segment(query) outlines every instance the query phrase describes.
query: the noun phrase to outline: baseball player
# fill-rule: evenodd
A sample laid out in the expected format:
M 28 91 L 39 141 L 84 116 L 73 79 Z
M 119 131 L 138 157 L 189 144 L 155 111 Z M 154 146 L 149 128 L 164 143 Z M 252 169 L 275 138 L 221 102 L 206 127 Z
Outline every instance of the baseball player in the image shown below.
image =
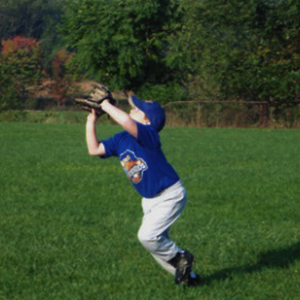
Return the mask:
M 89 155 L 99 156 L 103 159 L 115 156 L 119 158 L 121 165 L 130 181 L 142 197 L 142 204 L 144 215 L 138 234 L 138 239 L 164 269 L 174 275 L 175 283 L 188 286 L 200 284 L 200 277 L 191 270 L 194 260 L 193 254 L 180 248 L 170 239 L 169 234 L 170 227 L 180 215 L 186 204 L 186 192 L 177 173 L 165 158 L 161 148 L 159 133 L 164 127 L 166 118 L 163 108 L 157 103 L 153 101 L 144 101 L 130 95 L 129 102 L 132 108 L 129 114 L 116 107 L 110 101 L 105 100 L 100 104 L 103 111 L 123 127 L 124 131 L 118 133 L 112 137 L 99 142 L 97 138 L 96 127 L 97 115 L 95 109 L 91 109 L 91 113 L 87 116 L 86 129 L 86 139 Z

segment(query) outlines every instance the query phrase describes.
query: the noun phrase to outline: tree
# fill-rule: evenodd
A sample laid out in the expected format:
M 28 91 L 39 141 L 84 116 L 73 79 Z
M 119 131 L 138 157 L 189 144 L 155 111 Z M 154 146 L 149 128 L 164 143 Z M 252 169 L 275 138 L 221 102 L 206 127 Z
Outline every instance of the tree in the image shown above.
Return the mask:
M 229 2 L 224 0 L 199 1 L 193 0 L 183 0 L 181 6 L 185 16 L 181 31 L 176 33 L 171 42 L 173 52 L 169 56 L 171 63 L 185 65 L 187 71 L 190 75 L 191 82 L 197 87 L 196 95 L 220 100 L 233 99 L 279 101 L 289 101 L 299 97 L 299 53 L 300 21 L 299 17 L 300 9 L 298 0 L 275 1 L 261 0 L 253 0 L 247 1 L 237 0 Z
M 1 95 L 1 110 L 5 109 L 22 108 L 28 96 L 28 86 L 34 86 L 40 83 L 42 76 L 41 51 L 40 46 L 38 41 L 34 39 L 20 36 L 13 37 L 15 38 L 2 41 L 2 47 L 0 61 L 1 59 L 1 73 L 3 77 L 1 79 L 1 89 L 3 89 Z
M 72 54 L 64 49 L 59 49 L 61 50 L 57 51 L 52 61 L 52 65 L 51 80 L 49 86 L 50 93 L 56 100 L 59 106 L 64 105 L 67 99 L 67 95 L 73 88 L 73 81 L 74 75 L 69 71 L 72 71 L 72 66 L 70 67 L 72 62 L 73 54 Z
M 55 30 L 55 24 L 60 20 L 60 16 L 63 10 L 65 0 L 9 0 L 11 1 L 4 0 L 0 0 L 0 41 L 10 38 L 17 35 L 31 37 L 37 39 L 41 39 L 44 35 L 45 32 L 52 35 Z
M 42 75 L 41 52 L 40 44 L 36 39 L 19 36 L 14 37 L 14 38 L 2 41 L 2 49 L 1 53 L 4 61 L 9 67 L 9 72 L 12 77 L 21 84 L 37 84 L 40 80 Z
M 177 16 L 176 11 L 177 5 L 176 1 L 166 0 L 145 1 L 141 0 L 113 0 L 109 1 L 101 0 L 80 0 L 75 2 L 71 2 L 68 8 L 64 22 L 64 34 L 68 41 L 68 45 L 76 51 L 77 60 L 81 62 L 81 67 L 112 88 L 137 91 L 142 88 L 145 83 L 153 85 L 168 85 L 179 78 L 177 70 L 168 66 L 166 62 L 166 57 L 168 49 L 168 36 L 173 29 L 172 25 Z
M 10 76 L 9 71 L 9 67 L 3 60 L 1 56 L 0 58 L 0 112 L 3 111 L 11 109 L 22 108 L 23 103 L 22 102 L 22 93 L 16 81 L 13 80 L 12 76 Z
M 60 36 L 58 29 L 60 25 L 61 16 L 64 10 L 66 0 L 0 0 L 0 46 L 2 41 L 18 36 L 23 36 L 33 38 L 39 41 L 42 46 L 43 52 L 43 66 L 51 68 L 52 53 L 63 47 L 63 42 Z

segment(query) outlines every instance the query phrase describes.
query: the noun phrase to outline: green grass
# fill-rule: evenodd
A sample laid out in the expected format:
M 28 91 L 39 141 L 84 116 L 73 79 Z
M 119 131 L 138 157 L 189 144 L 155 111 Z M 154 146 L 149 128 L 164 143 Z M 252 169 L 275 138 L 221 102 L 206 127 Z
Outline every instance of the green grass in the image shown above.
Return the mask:
M 265 299 L 299 299 L 300 291 L 300 175 L 300 130 L 269 130 L 166 128 L 161 135 L 164 150 L 170 162 L 174 165 L 188 191 L 188 206 L 172 229 L 172 239 L 196 254 L 196 271 L 203 276 L 203 286 L 191 289 L 184 289 L 173 284 L 173 278 L 158 266 L 139 243 L 136 236 L 142 217 L 140 198 L 125 177 L 117 159 L 101 160 L 87 155 L 83 124 L 0 123 L 0 192 L 0 300 L 34 300 L 73 299 L 151 300 L 208 299 L 216 300 Z M 99 125 L 99 137 L 105 138 L 120 130 L 118 126 Z

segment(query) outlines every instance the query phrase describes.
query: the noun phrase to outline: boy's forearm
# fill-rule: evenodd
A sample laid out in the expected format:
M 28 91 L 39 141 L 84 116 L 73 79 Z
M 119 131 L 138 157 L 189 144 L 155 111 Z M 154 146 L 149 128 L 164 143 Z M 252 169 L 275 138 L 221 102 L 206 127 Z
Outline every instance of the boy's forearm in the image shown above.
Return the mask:
M 106 101 L 105 100 L 101 106 L 104 111 L 120 125 L 131 134 L 134 136 L 138 135 L 137 134 L 137 126 L 135 121 L 125 112 Z
M 128 119 L 132 120 L 131 119 L 128 114 L 115 106 L 110 104 L 108 101 L 104 101 L 102 105 L 101 106 L 104 111 L 109 115 L 118 123 L 122 126 L 122 124 L 126 123 L 128 120 Z
M 86 141 L 88 149 L 89 154 L 92 155 L 98 155 L 99 143 L 97 139 L 96 130 L 96 124 L 95 122 L 87 121 L 86 126 Z

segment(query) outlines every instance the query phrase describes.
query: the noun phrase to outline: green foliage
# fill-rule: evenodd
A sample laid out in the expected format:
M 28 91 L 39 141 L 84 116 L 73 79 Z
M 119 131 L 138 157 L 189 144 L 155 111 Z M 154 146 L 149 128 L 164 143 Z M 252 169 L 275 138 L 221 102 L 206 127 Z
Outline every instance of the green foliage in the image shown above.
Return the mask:
M 2 41 L 2 48 L 0 60 L 0 67 L 2 75 L 0 80 L 1 82 L 1 105 L 0 110 L 16 109 L 16 108 L 20 109 L 24 107 L 25 102 L 29 96 L 29 87 L 38 84 L 42 77 L 41 53 L 39 44 L 37 40 L 18 36 L 8 40 Z
M 17 36 L 30 37 L 39 40 L 41 53 L 41 62 L 46 71 L 51 64 L 52 58 L 52 53 L 64 47 L 64 42 L 59 33 L 58 29 L 60 25 L 61 15 L 63 12 L 66 1 L 67 0 L 0 0 L 0 41 L 7 40 Z
M 181 85 L 174 82 L 167 84 L 155 84 L 157 85 L 147 83 L 141 86 L 137 91 L 137 95 L 142 99 L 153 99 L 157 101 L 161 104 L 166 104 L 167 102 L 174 101 L 180 101 L 186 99 L 187 99 L 187 90 Z
M 76 78 L 76 72 L 73 76 L 70 71 L 72 70 L 72 64 L 70 63 L 73 55 L 64 49 L 60 49 L 60 50 L 56 52 L 54 57 L 52 61 L 51 76 L 51 83 L 48 85 L 50 94 L 54 97 L 57 102 L 59 106 L 64 105 L 67 99 L 68 94 L 73 87 L 73 78 Z
M 88 70 L 92 74 L 96 74 L 101 81 L 113 88 L 129 90 L 138 88 L 145 83 L 154 84 L 164 84 L 173 80 L 176 74 L 175 70 L 170 69 L 165 63 L 165 59 L 168 46 L 167 38 L 176 14 L 176 6 L 174 2 L 169 0 L 159 1 L 152 1 L 132 0 L 128 1 L 118 0 L 111 1 L 99 0 L 95 1 L 87 0 L 82 0 L 71 3 L 66 13 L 64 28 L 64 32 L 70 46 L 77 50 L 77 58 L 84 70 Z
M 41 80 L 42 74 L 41 53 L 41 49 L 39 44 L 37 40 L 30 38 L 19 36 L 14 37 L 14 38 L 2 41 L 2 57 L 3 61 L 8 67 L 10 76 L 15 80 L 21 85 L 25 85 L 36 84 Z
M 69 70 L 78 78 L 87 74 L 90 79 L 101 81 L 115 90 L 131 90 L 147 98 L 157 97 L 163 102 L 174 99 L 231 100 L 262 100 L 279 103 L 286 103 L 299 99 L 300 91 L 300 11 L 299 0 L 251 0 L 247 1 L 239 0 L 228 1 L 222 0 L 201 1 L 195 0 L 156 0 L 152 1 L 136 0 L 78 0 L 74 1 L 58 0 L 0 0 L 0 41 L 6 40 L 19 35 L 35 38 L 40 41 L 42 55 L 40 60 L 47 74 L 51 73 L 52 59 L 59 49 L 66 49 L 77 54 L 68 63 Z M 11 68 L 17 72 L 19 65 L 12 63 Z M 27 66 L 28 70 L 34 68 L 32 60 Z
M 22 110 L 18 110 L 18 108 L 17 108 L 13 110 L 6 110 L 0 113 L 0 122 L 28 122 L 28 114 L 26 111 Z
M 0 57 L 0 111 L 4 111 L 6 110 L 18 108 L 22 108 L 23 107 L 22 94 L 20 88 L 21 88 L 18 84 L 13 78 L 10 74 L 10 66 L 4 61 L 3 60 L 1 56 Z
M 216 86 L 219 92 L 216 96 L 220 99 L 266 100 L 271 101 L 296 100 L 299 94 L 299 65 L 300 61 L 299 32 L 300 19 L 299 18 L 300 8 L 297 0 L 283 1 L 247 1 L 237 0 L 229 2 L 216 0 L 205 1 L 184 0 L 181 7 L 185 12 L 185 21 L 181 31 L 174 36 L 172 43 L 173 54 L 169 57 L 171 63 L 186 65 L 190 73 L 196 76 L 202 90 L 199 94 L 212 95 Z
M 0 40 L 7 39 L 13 36 L 19 35 L 41 39 L 46 32 L 49 37 L 53 37 L 53 34 L 56 33 L 56 25 L 60 19 L 60 15 L 63 9 L 62 8 L 66 0 L 0 0 Z

